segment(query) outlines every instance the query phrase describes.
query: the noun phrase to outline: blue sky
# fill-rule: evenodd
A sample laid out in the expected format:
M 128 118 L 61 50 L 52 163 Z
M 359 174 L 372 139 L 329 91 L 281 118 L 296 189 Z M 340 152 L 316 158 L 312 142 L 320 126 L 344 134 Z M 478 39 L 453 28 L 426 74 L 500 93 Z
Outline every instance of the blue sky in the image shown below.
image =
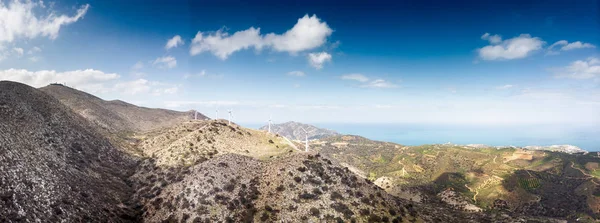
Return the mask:
M 265 122 L 271 114 L 276 123 L 291 120 L 315 123 L 434 123 L 472 125 L 510 125 L 543 124 L 600 125 L 600 74 L 598 1 L 581 1 L 571 4 L 560 1 L 461 1 L 334 2 L 314 1 L 291 2 L 283 1 L 120 1 L 104 0 L 47 2 L 0 0 L 0 79 L 19 81 L 37 87 L 59 81 L 109 100 L 119 99 L 143 106 L 183 110 L 196 109 L 213 118 L 218 107 L 223 118 L 227 109 L 233 109 L 236 121 L 246 123 Z

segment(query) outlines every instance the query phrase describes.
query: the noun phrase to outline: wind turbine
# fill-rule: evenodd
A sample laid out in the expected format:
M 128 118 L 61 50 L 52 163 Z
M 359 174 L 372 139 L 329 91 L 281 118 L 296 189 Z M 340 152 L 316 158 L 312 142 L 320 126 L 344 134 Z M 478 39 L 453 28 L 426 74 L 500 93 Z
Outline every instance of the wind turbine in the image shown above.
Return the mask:
M 218 120 L 218 113 L 219 111 L 217 107 L 216 111 L 215 120 Z
M 271 133 L 271 128 L 272 120 L 272 116 L 270 116 L 268 122 L 268 133 Z
M 195 113 L 194 120 L 198 120 L 197 115 L 198 117 L 198 113 L 196 110 Z
M 303 127 L 299 127 L 305 132 L 305 152 L 308 152 L 309 147 L 308 146 L 308 133 Z
M 229 115 L 228 124 L 231 124 L 232 116 L 233 118 L 232 112 L 231 108 L 230 110 L 229 108 L 228 113 Z

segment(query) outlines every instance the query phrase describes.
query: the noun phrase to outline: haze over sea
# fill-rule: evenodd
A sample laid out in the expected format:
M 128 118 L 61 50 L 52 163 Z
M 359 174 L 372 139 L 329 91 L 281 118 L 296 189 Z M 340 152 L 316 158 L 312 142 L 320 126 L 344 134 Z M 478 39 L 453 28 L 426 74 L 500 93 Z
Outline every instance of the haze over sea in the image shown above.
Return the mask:
M 600 129 L 593 126 L 540 125 L 516 126 L 467 126 L 445 125 L 421 124 L 367 124 L 317 123 L 313 123 L 316 127 L 331 129 L 343 134 L 359 135 L 374 140 L 392 142 L 407 145 L 440 144 L 450 142 L 456 144 L 484 144 L 494 146 L 517 146 L 540 145 L 544 146 L 553 145 L 561 145 L 565 144 L 574 145 L 588 151 L 600 151 Z M 247 127 L 254 128 L 259 128 L 265 124 L 241 124 Z

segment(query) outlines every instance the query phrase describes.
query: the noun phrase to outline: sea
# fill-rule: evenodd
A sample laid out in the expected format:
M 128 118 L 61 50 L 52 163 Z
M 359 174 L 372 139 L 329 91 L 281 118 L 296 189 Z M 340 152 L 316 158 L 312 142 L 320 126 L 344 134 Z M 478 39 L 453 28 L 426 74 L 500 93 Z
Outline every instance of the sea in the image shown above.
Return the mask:
M 600 126 L 539 125 L 497 126 L 485 126 L 475 125 L 471 126 L 449 125 L 415 124 L 368 124 L 322 123 L 312 123 L 311 125 L 336 131 L 342 134 L 359 135 L 374 140 L 392 142 L 404 145 L 408 145 L 412 146 L 416 145 L 449 143 L 456 144 L 484 144 L 492 146 L 525 146 L 536 145 L 540 146 L 561 145 L 574 145 L 591 152 L 600 151 Z M 247 127 L 257 129 L 265 124 L 241 124 Z

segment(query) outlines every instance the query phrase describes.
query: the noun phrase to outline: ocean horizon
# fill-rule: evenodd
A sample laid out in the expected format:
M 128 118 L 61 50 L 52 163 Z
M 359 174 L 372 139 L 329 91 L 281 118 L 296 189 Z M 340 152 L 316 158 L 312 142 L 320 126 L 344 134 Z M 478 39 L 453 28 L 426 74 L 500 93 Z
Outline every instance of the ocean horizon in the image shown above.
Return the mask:
M 592 152 L 600 151 L 600 130 L 594 126 L 537 125 L 519 126 L 469 126 L 447 125 L 417 124 L 373 124 L 353 123 L 349 124 L 341 123 L 311 123 L 320 128 L 330 129 L 342 134 L 356 135 L 365 137 L 374 140 L 390 142 L 412 146 L 431 144 L 436 144 L 451 143 L 464 145 L 465 144 L 483 144 L 493 146 L 516 146 L 521 147 L 535 145 L 543 146 L 558 145 L 573 145 L 585 150 Z M 265 125 L 257 123 L 243 123 L 240 125 L 251 128 L 257 129 Z

